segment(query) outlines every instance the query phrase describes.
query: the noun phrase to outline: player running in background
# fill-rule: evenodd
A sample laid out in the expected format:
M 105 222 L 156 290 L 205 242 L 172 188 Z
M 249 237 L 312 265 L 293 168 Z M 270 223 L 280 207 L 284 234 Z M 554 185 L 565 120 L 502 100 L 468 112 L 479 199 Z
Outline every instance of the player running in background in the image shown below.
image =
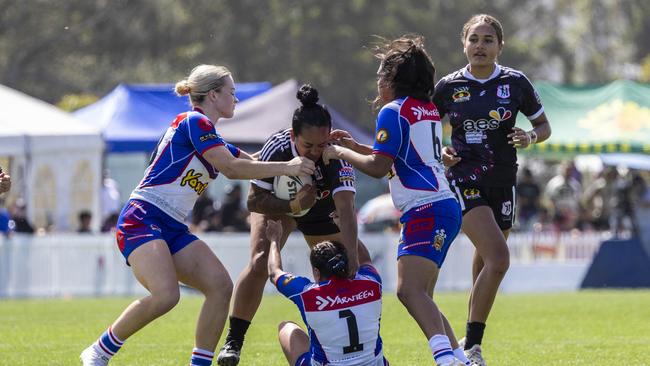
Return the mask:
M 268 277 L 267 265 L 269 242 L 265 236 L 266 221 L 270 219 L 281 220 L 283 227 L 283 236 L 278 243 L 282 247 L 290 234 L 297 226 L 310 247 L 325 240 L 342 242 L 348 251 L 351 268 L 356 270 L 359 261 L 369 260 L 369 255 L 362 243 L 358 245 L 356 212 L 354 204 L 355 192 L 355 178 L 354 169 L 344 161 L 332 161 L 327 167 L 321 160 L 322 151 L 328 143 L 331 129 L 331 117 L 326 107 L 318 104 L 318 91 L 310 85 L 302 85 L 297 94 L 302 106 L 294 111 L 291 128 L 273 135 L 264 145 L 258 158 L 263 161 L 287 161 L 301 155 L 316 162 L 316 168 L 313 178 L 314 185 L 305 185 L 291 201 L 279 199 L 272 193 L 274 179 L 261 179 L 252 181 L 248 202 L 248 207 L 251 212 L 251 255 L 249 263 L 240 276 L 235 287 L 230 326 L 225 344 L 219 353 L 217 361 L 220 366 L 233 366 L 238 364 L 246 332 L 262 300 L 264 286 Z M 293 218 L 285 214 L 298 213 L 308 208 L 312 208 L 304 216 Z M 333 220 L 337 215 L 338 223 Z
M 469 358 L 479 366 L 485 365 L 481 352 L 481 345 L 486 322 L 501 282 L 509 266 L 509 253 L 506 241 L 515 216 L 515 189 L 517 166 L 516 148 L 525 148 L 532 144 L 546 140 L 550 136 L 551 130 L 538 96 L 532 85 L 523 73 L 497 64 L 496 60 L 504 46 L 502 25 L 492 16 L 482 14 L 473 16 L 463 27 L 461 40 L 464 52 L 469 62 L 467 66 L 441 79 L 436 86 L 434 101 L 442 116 L 448 115 L 452 128 L 452 146 L 443 148 L 443 160 L 449 168 L 447 175 L 460 202 L 463 212 L 462 230 L 470 238 L 476 249 L 472 266 L 473 286 L 469 303 L 469 310 L 464 347 Z M 533 125 L 533 129 L 527 132 L 514 125 L 519 111 L 525 114 Z
M 430 58 L 423 47 L 423 39 L 418 36 L 408 37 L 404 36 L 379 47 L 377 57 L 382 61 L 378 71 L 378 96 L 376 103 L 383 106 L 379 112 L 376 125 L 376 140 L 373 147 L 357 143 L 346 132 L 336 131 L 331 135 L 343 146 L 330 145 L 323 154 L 324 159 L 344 159 L 361 171 L 373 177 L 380 178 L 388 174 L 391 195 L 396 207 L 404 213 L 399 221 L 403 224 L 398 251 L 398 272 L 397 295 L 426 336 L 434 359 L 438 365 L 462 365 L 469 364 L 454 336 L 451 327 L 432 299 L 434 286 L 450 245 L 458 233 L 461 223 L 460 207 L 446 180 L 441 160 L 441 148 L 442 128 L 437 109 L 431 101 L 434 89 L 435 68 Z
M 214 351 L 225 324 L 232 290 L 232 282 L 225 268 L 206 243 L 190 233 L 184 221 L 199 196 L 220 172 L 232 179 L 263 178 L 280 175 L 298 175 L 313 174 L 314 162 L 302 157 L 286 162 L 263 162 L 252 160 L 249 155 L 224 141 L 217 133 L 214 126 L 220 118 L 232 118 L 236 102 L 234 82 L 230 72 L 223 66 L 201 65 L 192 70 L 188 78 L 175 84 L 178 95 L 188 95 L 194 110 L 178 115 L 159 142 L 144 176 L 120 214 L 116 233 L 118 247 L 138 280 L 151 294 L 131 303 L 101 337 L 80 354 L 84 366 L 104 366 L 117 353 L 128 338 L 149 323 L 172 309 L 179 300 L 179 281 L 202 292 L 205 298 L 198 320 L 190 365 L 199 366 L 211 366 Z
M 279 221 L 267 221 L 266 236 L 270 242 L 270 250 L 268 264 L 269 280 L 277 287 L 278 291 L 295 303 L 300 311 L 303 320 L 308 329 L 308 334 L 295 323 L 287 321 L 279 324 L 279 341 L 290 366 L 335 365 L 384 366 L 389 365 L 383 355 L 381 338 L 379 334 L 382 302 L 382 285 L 380 276 L 369 260 L 361 263 L 357 272 L 351 273 L 346 249 L 341 243 L 334 241 L 325 241 L 317 244 L 311 249 L 310 258 L 314 278 L 313 282 L 307 278 L 293 275 L 283 271 L 279 245 L 282 234 L 282 226 Z

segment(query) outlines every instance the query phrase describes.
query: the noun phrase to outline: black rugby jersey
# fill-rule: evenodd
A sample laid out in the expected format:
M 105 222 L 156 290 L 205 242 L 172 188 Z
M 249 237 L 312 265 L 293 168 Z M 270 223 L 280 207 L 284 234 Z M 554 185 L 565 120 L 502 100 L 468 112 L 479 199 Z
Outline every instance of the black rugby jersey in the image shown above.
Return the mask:
M 307 214 L 301 217 L 295 218 L 299 222 L 310 223 L 326 221 L 330 221 L 330 216 L 335 210 L 333 195 L 344 190 L 355 192 L 355 173 L 353 167 L 348 163 L 342 160 L 330 160 L 329 165 L 325 165 L 321 158 L 316 163 L 316 169 L 312 177 L 317 188 L 317 200 L 315 204 Z M 291 129 L 287 129 L 279 132 L 273 135 L 267 140 L 262 149 L 258 159 L 261 161 L 288 161 L 299 155 L 294 144 L 291 140 Z M 252 183 L 266 190 L 272 190 L 274 178 L 253 180 Z
M 446 76 L 439 81 L 435 88 L 434 102 L 442 116 L 448 115 L 452 128 L 452 145 L 462 159 L 459 163 L 447 170 L 447 177 L 459 183 L 475 183 L 485 186 L 501 187 L 514 185 L 516 180 L 517 164 L 516 149 L 508 143 L 507 135 L 511 133 L 519 110 L 532 121 L 544 112 L 539 97 L 532 84 L 522 72 L 496 64 L 495 72 L 486 80 L 479 81 L 471 75 L 466 67 Z

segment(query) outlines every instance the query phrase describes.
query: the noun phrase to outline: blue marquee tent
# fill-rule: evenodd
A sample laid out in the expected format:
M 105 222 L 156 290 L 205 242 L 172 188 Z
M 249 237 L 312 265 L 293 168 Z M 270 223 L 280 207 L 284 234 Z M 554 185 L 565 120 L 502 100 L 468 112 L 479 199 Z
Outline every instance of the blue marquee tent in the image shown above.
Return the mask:
M 173 84 L 121 84 L 100 100 L 73 113 L 78 118 L 99 128 L 102 132 L 106 145 L 106 152 L 151 152 L 162 134 L 177 114 L 189 109 L 188 97 L 177 97 L 173 91 Z M 268 82 L 256 82 L 254 83 L 242 83 L 236 84 L 236 95 L 240 102 L 269 90 L 272 85 Z
M 110 153 L 139 152 L 151 152 L 162 134 L 177 114 L 189 109 L 188 97 L 178 97 L 172 92 L 173 84 L 144 85 L 120 84 L 113 91 L 97 102 L 75 112 L 76 117 L 100 128 L 106 143 L 106 151 Z M 234 118 L 220 120 L 216 130 L 229 142 L 258 148 L 274 133 L 282 129 L 290 127 L 292 113 L 299 103 L 295 96 L 298 88 L 298 81 L 289 80 L 272 88 L 269 82 L 246 83 L 236 84 L 236 94 L 241 103 L 237 105 Z M 333 121 L 333 127 L 349 131 L 357 141 L 367 144 L 373 144 L 373 133 L 347 120 L 328 105 Z

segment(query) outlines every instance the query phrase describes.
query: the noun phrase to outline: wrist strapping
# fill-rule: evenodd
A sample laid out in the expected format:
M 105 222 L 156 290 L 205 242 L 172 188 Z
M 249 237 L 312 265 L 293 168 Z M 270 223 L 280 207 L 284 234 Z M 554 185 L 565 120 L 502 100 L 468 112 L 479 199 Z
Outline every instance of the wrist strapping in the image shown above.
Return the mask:
M 534 129 L 532 130 L 527 132 L 527 134 L 530 140 L 530 143 L 531 145 L 537 143 L 538 136 Z

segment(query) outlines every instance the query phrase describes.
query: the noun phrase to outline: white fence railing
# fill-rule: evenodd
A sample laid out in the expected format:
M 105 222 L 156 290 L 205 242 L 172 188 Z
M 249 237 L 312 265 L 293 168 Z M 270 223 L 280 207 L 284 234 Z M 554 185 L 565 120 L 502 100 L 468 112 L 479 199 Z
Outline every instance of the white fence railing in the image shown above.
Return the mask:
M 43 236 L 14 235 L 9 238 L 0 237 L 0 298 L 137 295 L 145 293 L 144 289 L 138 284 L 115 245 L 113 235 L 91 235 L 58 234 Z M 513 233 L 508 241 L 511 251 L 511 267 L 502 285 L 503 291 L 556 291 L 577 289 L 594 254 L 604 238 L 603 234 L 529 234 Z M 464 235 L 460 235 L 454 243 L 443 266 L 437 285 L 437 291 L 466 290 L 471 287 L 471 265 L 473 246 Z M 248 262 L 249 254 L 249 235 L 245 234 L 205 234 L 201 236 L 211 247 L 226 267 L 234 281 Z M 384 286 L 387 291 L 394 291 L 396 284 L 396 259 L 397 234 L 361 234 L 361 238 L 370 251 L 374 262 L 384 280 Z M 283 250 L 283 260 L 286 270 L 303 275 L 310 275 L 307 246 L 301 236 L 293 233 Z M 266 291 L 273 292 L 272 287 L 267 285 Z

